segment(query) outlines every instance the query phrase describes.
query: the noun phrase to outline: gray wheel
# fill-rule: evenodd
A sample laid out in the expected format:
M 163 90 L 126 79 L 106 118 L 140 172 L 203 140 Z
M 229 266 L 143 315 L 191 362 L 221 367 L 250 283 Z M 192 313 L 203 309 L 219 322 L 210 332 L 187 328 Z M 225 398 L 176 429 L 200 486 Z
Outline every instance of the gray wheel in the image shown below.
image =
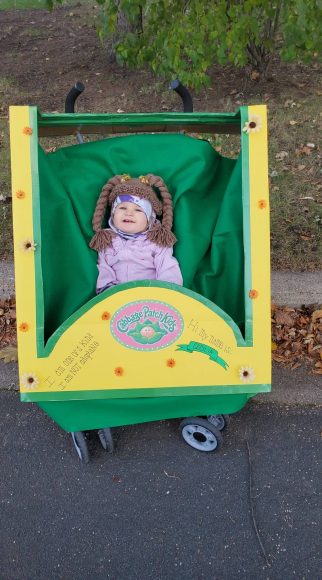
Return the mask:
M 230 420 L 230 416 L 228 415 L 218 414 L 220 415 L 211 415 L 207 416 L 207 420 L 211 423 L 221 431 L 225 429 L 229 424 Z
M 76 432 L 71 432 L 71 436 L 77 453 L 79 457 L 82 462 L 87 463 L 89 462 L 89 454 L 86 436 L 85 436 L 84 432 L 80 431 Z
M 189 417 L 180 422 L 180 427 L 181 434 L 185 442 L 192 447 L 200 451 L 211 452 L 216 451 L 221 447 L 223 439 L 220 430 L 205 419 L 198 417 Z
M 107 452 L 112 453 L 114 452 L 114 444 L 111 429 L 109 428 L 103 428 L 98 430 L 98 435 L 102 446 Z

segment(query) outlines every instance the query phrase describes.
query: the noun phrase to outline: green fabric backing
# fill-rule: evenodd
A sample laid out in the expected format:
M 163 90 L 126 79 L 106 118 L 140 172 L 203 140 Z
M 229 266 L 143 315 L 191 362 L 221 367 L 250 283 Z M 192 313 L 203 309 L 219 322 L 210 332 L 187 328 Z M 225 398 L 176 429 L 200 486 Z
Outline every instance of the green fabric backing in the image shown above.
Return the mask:
M 129 173 L 132 177 L 152 173 L 161 175 L 173 196 L 174 210 L 174 231 L 178 239 L 174 252 L 180 264 L 184 281 L 184 286 L 201 294 L 222 308 L 244 331 L 244 258 L 243 235 L 241 159 L 233 160 L 222 157 L 205 141 L 179 134 L 139 134 L 119 137 L 62 148 L 46 155 L 39 146 L 39 164 L 41 227 L 41 254 L 44 298 L 45 328 L 45 341 L 74 312 L 94 296 L 97 274 L 97 253 L 87 246 L 93 234 L 91 223 L 97 199 L 103 185 L 115 174 Z

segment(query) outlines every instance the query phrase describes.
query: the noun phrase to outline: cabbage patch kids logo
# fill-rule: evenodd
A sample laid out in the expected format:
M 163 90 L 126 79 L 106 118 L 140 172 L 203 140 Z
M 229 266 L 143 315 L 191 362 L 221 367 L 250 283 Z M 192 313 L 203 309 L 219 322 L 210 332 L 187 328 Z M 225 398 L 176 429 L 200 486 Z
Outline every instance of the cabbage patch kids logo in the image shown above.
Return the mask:
M 116 312 L 111 321 L 111 330 L 115 339 L 126 347 L 144 351 L 161 349 L 166 347 L 178 339 L 182 333 L 183 329 L 183 320 L 180 313 L 167 303 L 152 300 L 150 301 L 140 301 L 127 304 Z

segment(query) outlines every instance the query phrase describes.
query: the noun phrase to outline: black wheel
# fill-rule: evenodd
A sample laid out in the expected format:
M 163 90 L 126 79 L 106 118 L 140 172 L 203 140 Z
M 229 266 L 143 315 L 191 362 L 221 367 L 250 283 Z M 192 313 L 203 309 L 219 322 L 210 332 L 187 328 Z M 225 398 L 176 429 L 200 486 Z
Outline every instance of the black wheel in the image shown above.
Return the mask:
M 112 453 L 114 452 L 114 445 L 112 433 L 110 428 L 103 428 L 98 430 L 98 435 L 102 446 L 107 452 Z
M 219 450 L 223 442 L 223 438 L 220 430 L 205 419 L 198 417 L 190 417 L 181 421 L 179 428 L 182 436 L 185 442 L 192 447 L 200 451 L 211 452 Z
M 71 436 L 77 453 L 79 457 L 82 462 L 87 463 L 89 462 L 89 454 L 86 436 L 85 436 L 84 432 L 80 431 L 76 432 L 71 432 Z
M 228 415 L 218 414 L 220 415 L 211 415 L 207 416 L 207 420 L 211 423 L 221 431 L 222 431 L 229 425 L 230 421 L 230 416 Z

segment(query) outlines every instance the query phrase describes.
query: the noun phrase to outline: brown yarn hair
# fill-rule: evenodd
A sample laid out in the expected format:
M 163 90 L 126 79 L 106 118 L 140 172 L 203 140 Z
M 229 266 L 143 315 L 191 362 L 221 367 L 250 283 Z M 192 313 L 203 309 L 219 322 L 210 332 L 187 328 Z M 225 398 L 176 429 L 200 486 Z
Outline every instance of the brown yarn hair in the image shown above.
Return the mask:
M 106 211 L 107 205 L 112 205 L 116 198 L 120 195 L 133 195 L 148 200 L 157 216 L 162 216 L 162 223 L 156 222 L 147 233 L 147 239 L 162 247 L 172 247 L 177 240 L 172 232 L 173 216 L 173 210 L 172 199 L 167 187 L 162 178 L 153 174 L 149 174 L 138 178 L 132 178 L 126 175 L 117 175 L 111 178 L 103 187 L 97 202 L 92 221 L 93 229 L 95 233 L 90 242 L 89 246 L 97 251 L 100 251 L 112 245 L 112 241 L 116 234 L 113 230 L 107 229 L 102 229 L 102 224 Z M 159 192 L 161 200 L 157 197 L 156 188 Z

